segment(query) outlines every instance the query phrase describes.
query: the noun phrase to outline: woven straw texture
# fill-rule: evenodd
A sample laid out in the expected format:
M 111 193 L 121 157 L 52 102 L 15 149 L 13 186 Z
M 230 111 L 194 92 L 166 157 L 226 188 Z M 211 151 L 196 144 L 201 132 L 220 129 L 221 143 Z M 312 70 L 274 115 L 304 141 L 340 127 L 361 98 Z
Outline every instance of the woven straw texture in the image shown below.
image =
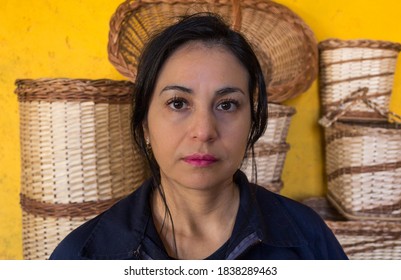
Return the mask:
M 257 182 L 252 176 L 252 166 L 250 158 L 244 164 L 242 170 L 252 182 L 259 184 L 267 189 L 277 193 L 281 191 L 283 184 L 281 180 L 281 177 L 287 153 L 290 149 L 290 145 L 286 141 L 287 136 L 292 117 L 296 112 L 293 107 L 269 103 L 268 106 L 268 124 L 265 133 L 254 146 L 255 158 L 257 169 Z
M 380 260 L 401 259 L 401 223 L 385 221 L 345 221 L 341 222 L 337 221 L 328 221 L 326 222 L 336 236 L 349 258 L 357 260 Z
M 329 39 L 319 43 L 320 75 L 320 91 L 324 114 L 326 117 L 321 123 L 328 127 L 334 120 L 373 121 L 387 120 L 388 116 L 388 109 L 394 80 L 394 76 L 398 54 L 401 50 L 401 44 L 384 41 L 364 40 L 347 40 Z
M 39 79 L 37 80 L 16 80 L 16 91 L 19 100 L 21 157 L 22 167 L 21 184 L 21 203 L 23 218 L 23 255 L 25 259 L 46 259 L 62 239 L 72 230 L 84 222 L 108 208 L 117 201 L 134 190 L 137 185 L 144 180 L 146 173 L 143 160 L 133 148 L 129 125 L 131 111 L 130 100 L 132 96 L 132 84 L 128 82 L 107 80 L 49 79 Z
M 165 1 L 150 0 L 136 1 L 128 0 L 120 5 L 111 19 L 108 45 L 109 59 L 119 72 L 132 80 L 135 80 L 138 58 L 144 45 L 153 33 L 174 22 L 180 16 L 197 12 L 214 12 L 219 14 L 237 30 L 241 31 L 251 43 L 259 59 L 265 75 L 271 82 L 268 87 L 269 101 L 278 103 L 305 92 L 316 78 L 318 65 L 318 55 L 317 44 L 312 31 L 299 16 L 286 7 L 272 1 L 260 0 L 187 0 Z
M 332 126 L 325 129 L 326 153 L 326 166 L 328 185 L 328 197 L 333 205 L 345 216 L 350 219 L 401 220 L 401 128 L 388 124 L 356 124 L 335 122 Z
M 324 218 L 326 223 L 333 232 L 339 241 L 348 257 L 352 260 L 380 260 L 401 259 L 401 222 L 379 221 L 375 220 L 369 221 L 345 221 L 344 218 L 325 197 L 311 197 L 302 202 L 311 207 Z

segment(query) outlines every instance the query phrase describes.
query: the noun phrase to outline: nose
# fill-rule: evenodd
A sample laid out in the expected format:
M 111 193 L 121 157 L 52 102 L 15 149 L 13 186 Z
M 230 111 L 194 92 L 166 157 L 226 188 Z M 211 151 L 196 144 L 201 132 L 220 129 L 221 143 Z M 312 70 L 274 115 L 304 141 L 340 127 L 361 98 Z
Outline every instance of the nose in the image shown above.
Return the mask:
M 211 142 L 216 139 L 218 135 L 217 122 L 216 117 L 211 110 L 203 109 L 199 110 L 196 110 L 193 112 L 190 133 L 192 139 L 202 142 Z

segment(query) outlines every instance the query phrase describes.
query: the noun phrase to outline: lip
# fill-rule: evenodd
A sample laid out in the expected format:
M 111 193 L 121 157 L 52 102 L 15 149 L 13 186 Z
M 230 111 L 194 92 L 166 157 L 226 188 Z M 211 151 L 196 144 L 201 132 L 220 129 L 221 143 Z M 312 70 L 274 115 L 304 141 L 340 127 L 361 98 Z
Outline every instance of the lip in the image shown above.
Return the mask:
M 184 161 L 189 164 L 196 167 L 206 167 L 211 165 L 218 161 L 218 160 L 215 156 L 208 154 L 197 154 L 199 153 L 191 155 L 190 155 L 183 158 Z

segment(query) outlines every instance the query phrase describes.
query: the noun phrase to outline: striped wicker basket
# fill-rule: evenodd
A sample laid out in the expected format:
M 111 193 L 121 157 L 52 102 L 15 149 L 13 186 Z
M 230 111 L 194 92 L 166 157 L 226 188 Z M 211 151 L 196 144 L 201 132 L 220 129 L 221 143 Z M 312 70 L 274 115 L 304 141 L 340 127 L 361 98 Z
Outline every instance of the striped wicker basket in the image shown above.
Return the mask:
M 281 176 L 287 153 L 291 147 L 286 141 L 287 136 L 292 117 L 296 112 L 293 107 L 269 103 L 268 106 L 268 125 L 265 133 L 257 142 L 254 147 L 256 166 L 257 164 L 257 181 L 252 176 L 252 165 L 250 160 L 246 161 L 242 169 L 251 181 L 256 183 L 274 192 L 280 192 L 283 185 L 281 180 Z
M 317 44 L 312 31 L 301 18 L 288 8 L 273 1 L 259 0 L 178 0 L 174 1 L 160 0 L 140 0 L 136 1 L 126 0 L 118 8 L 111 18 L 108 49 L 110 61 L 120 73 L 132 80 L 135 80 L 138 58 L 144 45 L 153 33 L 173 23 L 180 16 L 197 12 L 214 12 L 219 14 L 237 30 L 241 31 L 247 38 L 253 46 L 266 76 L 273 81 L 268 85 L 269 101 L 279 103 L 287 99 L 292 98 L 306 91 L 316 78 L 318 66 L 318 55 Z
M 387 120 L 388 116 L 388 109 L 393 86 L 394 76 L 398 54 L 401 50 L 401 44 L 384 41 L 364 40 L 347 40 L 329 39 L 319 43 L 320 73 L 320 92 L 322 101 L 324 118 L 321 121 L 321 125 L 328 126 L 336 120 L 370 121 L 368 122 Z
M 130 100 L 132 96 L 132 84 L 124 81 L 67 79 L 39 79 L 37 80 L 16 80 L 16 91 L 19 101 L 21 154 L 22 170 L 20 195 L 23 218 L 23 255 L 25 259 L 46 259 L 61 240 L 72 230 L 93 216 L 98 214 L 132 191 L 146 176 L 144 162 L 132 145 L 130 130 Z
M 324 218 L 328 226 L 333 232 L 343 248 L 348 257 L 353 260 L 380 260 L 401 259 L 401 222 L 379 221 L 345 221 L 343 216 L 330 204 L 325 197 L 311 197 L 302 202 L 311 207 Z
M 335 122 L 332 126 L 325 129 L 326 151 L 326 166 L 328 185 L 328 197 L 332 204 L 345 216 L 350 219 L 401 220 L 401 128 L 387 123 L 380 124 L 356 124 Z
M 346 253 L 350 259 L 379 260 L 401 259 L 401 223 L 397 222 L 381 221 L 345 221 L 341 222 L 337 221 L 326 221 L 326 222 L 336 236 Z

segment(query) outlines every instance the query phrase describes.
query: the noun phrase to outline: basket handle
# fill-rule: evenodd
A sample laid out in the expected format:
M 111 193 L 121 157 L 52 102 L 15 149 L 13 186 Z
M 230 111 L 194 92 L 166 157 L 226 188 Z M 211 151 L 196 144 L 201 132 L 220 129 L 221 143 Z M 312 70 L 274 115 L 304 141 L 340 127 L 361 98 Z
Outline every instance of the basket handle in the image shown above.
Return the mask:
M 328 127 L 330 126 L 351 109 L 354 104 L 361 100 L 369 107 L 377 112 L 381 115 L 386 118 L 388 117 L 388 113 L 386 110 L 382 110 L 378 104 L 368 99 L 367 94 L 369 90 L 366 86 L 353 92 L 347 97 L 342 100 L 335 110 L 329 112 L 319 120 L 319 124 L 324 127 Z
M 389 114 L 388 112 L 390 118 L 390 122 L 401 123 L 401 115 L 399 115 L 395 113 L 390 111 Z
M 233 6 L 232 15 L 232 19 L 233 19 L 232 23 L 232 27 L 235 31 L 239 31 L 241 27 L 242 21 L 242 14 L 241 9 L 240 0 L 232 0 L 232 8 Z

